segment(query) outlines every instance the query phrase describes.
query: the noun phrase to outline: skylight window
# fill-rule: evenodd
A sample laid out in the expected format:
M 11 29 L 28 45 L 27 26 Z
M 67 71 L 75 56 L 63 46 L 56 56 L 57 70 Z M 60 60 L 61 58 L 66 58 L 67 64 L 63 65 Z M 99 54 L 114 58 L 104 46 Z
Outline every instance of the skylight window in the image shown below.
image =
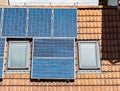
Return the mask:
M 111 6 L 117 6 L 118 4 L 118 0 L 108 0 L 108 5 Z
M 80 41 L 78 42 L 78 46 L 79 60 L 79 72 L 87 72 L 96 71 L 100 71 L 100 56 L 99 49 L 99 45 L 97 41 Z

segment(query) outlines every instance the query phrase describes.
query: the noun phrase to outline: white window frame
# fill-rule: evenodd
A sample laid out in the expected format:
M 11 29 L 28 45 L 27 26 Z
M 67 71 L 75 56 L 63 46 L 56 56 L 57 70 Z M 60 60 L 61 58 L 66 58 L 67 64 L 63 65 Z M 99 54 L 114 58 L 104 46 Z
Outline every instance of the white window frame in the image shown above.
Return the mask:
M 90 73 L 93 72 L 91 73 L 97 72 L 101 72 L 101 68 L 100 59 L 100 55 L 99 42 L 97 41 L 78 41 L 78 66 L 79 64 L 78 70 L 79 68 L 78 73 Z M 96 45 L 95 49 L 96 51 L 96 55 L 95 53 L 96 57 L 96 62 L 97 66 L 89 66 L 85 67 L 81 65 L 81 58 L 80 54 L 81 56 L 80 51 L 79 53 L 81 43 L 95 43 Z
M 30 45 L 29 41 L 9 41 L 9 50 L 8 53 L 9 53 L 8 56 L 8 64 L 7 68 L 8 70 L 12 71 L 15 70 L 13 71 L 18 70 L 29 70 L 30 58 Z M 24 67 L 11 67 L 10 62 L 10 55 L 11 47 L 10 47 L 12 44 L 13 43 L 27 43 L 27 44 L 26 48 L 27 46 L 26 50 L 26 61 L 25 65 L 27 66 Z

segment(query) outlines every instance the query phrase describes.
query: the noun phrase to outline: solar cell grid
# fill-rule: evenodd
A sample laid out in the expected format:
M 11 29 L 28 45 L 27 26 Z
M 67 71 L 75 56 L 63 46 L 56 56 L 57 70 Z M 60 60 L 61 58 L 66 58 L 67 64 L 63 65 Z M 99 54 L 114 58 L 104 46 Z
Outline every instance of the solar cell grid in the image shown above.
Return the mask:
M 68 39 L 68 37 L 76 37 L 77 33 L 76 23 L 76 9 L 54 9 L 54 13 L 52 13 L 52 9 L 34 8 L 29 8 L 27 13 L 27 8 L 5 8 L 4 10 L 3 23 L 2 32 L 2 36 L 9 37 L 26 37 L 27 34 L 29 38 L 30 37 L 51 37 L 52 31 L 53 33 L 53 37 L 67 37 L 67 39 L 34 39 L 33 54 L 33 58 L 32 71 L 31 78 L 48 78 L 52 79 L 56 78 L 61 79 L 73 79 L 74 77 L 74 39 Z M 1 71 L 3 68 L 1 65 L 3 63 L 4 49 L 5 44 L 5 40 L 6 39 L 2 38 L 0 40 L 0 62 L 1 60 L 0 64 L 1 68 L 0 69 L 0 77 L 2 77 L 2 71 Z M 27 15 L 28 13 L 28 21 L 27 19 Z M 28 27 L 28 33 L 27 30 L 27 25 Z M 51 30 L 53 27 L 53 31 Z M 1 8 L 0 11 L 1 13 Z
M 3 70 L 3 58 L 0 58 L 0 78 L 2 78 Z
M 1 20 L 2 12 L 2 8 L 0 8 L 0 18 Z
M 34 79 L 74 79 L 74 39 L 34 39 L 34 51 L 33 49 L 34 53 L 33 56 L 32 71 L 31 78 Z
M 5 40 L 4 38 L 0 38 L 0 57 L 3 57 L 4 56 L 4 52 Z
M 62 39 L 35 39 L 34 42 L 34 57 L 74 57 L 74 40 L 72 39 L 73 40 L 66 39 L 68 40 Z
M 40 59 L 34 58 L 33 61 L 32 73 L 32 77 L 33 79 L 37 78 L 46 79 L 74 79 L 74 59 Z
M 4 52 L 5 40 L 5 38 L 0 38 L 0 78 L 2 78 L 3 70 L 3 64 Z
M 1 20 L 2 12 L 2 8 L 0 8 L 0 18 Z
M 57 37 L 75 37 L 77 36 L 77 32 L 76 15 L 76 9 L 53 9 L 54 11 L 54 13 L 52 13 L 52 9 L 44 8 L 29 8 L 27 13 L 27 8 L 5 8 L 4 11 L 3 26 L 2 31 L 2 35 L 5 36 L 10 36 L 25 37 L 25 35 L 31 37 L 52 37 L 50 36 Z M 27 21 L 27 16 L 28 14 L 28 19 Z M 52 30 L 53 28 L 53 32 Z M 27 31 L 28 29 L 28 33 Z
M 2 31 L 2 35 L 5 36 L 21 36 L 19 37 L 23 36 L 24 38 L 26 31 L 26 19 L 27 9 L 23 8 L 5 8 L 4 11 L 3 26 Z
M 76 9 L 54 9 L 54 37 L 76 37 L 77 35 L 77 24 L 76 21 L 77 23 L 76 18 Z
M 28 29 L 28 36 L 32 36 L 43 37 L 50 37 L 51 35 L 51 16 L 52 12 L 51 14 L 52 10 L 50 9 L 46 9 L 34 8 L 30 8 L 29 11 L 29 17 L 28 26 L 29 24 Z
M 0 30 L 1 32 L 1 27 L 2 27 L 1 23 L 2 13 L 2 8 L 0 8 Z

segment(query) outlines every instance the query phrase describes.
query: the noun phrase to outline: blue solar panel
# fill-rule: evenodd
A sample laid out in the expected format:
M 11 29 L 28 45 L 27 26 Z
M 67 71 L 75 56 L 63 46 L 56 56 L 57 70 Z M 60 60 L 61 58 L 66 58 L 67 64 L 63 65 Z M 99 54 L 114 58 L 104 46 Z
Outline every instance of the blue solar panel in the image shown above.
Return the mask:
M 5 42 L 5 38 L 0 38 L 0 58 L 2 56 L 3 58 L 4 54 L 4 50 Z
M 34 79 L 74 79 L 74 39 L 34 39 L 33 62 L 32 67 L 32 71 L 31 78 Z
M 77 35 L 77 25 L 76 14 L 77 10 L 75 9 L 54 9 L 54 37 L 76 37 Z
M 36 57 L 74 57 L 74 39 L 35 39 L 34 42 L 34 52 L 33 56 Z
M 2 12 L 2 8 L 0 8 L 0 32 L 1 30 L 1 22 Z
M 2 28 L 1 22 L 2 14 L 2 8 L 0 8 L 0 33 Z M 0 35 L 1 37 L 1 33 Z
M 3 70 L 3 64 L 4 52 L 5 42 L 5 38 L 0 38 L 0 78 L 2 78 Z
M 2 8 L 0 8 L 0 18 L 1 20 L 2 12 Z
M 29 19 L 28 26 L 29 24 L 28 29 L 28 36 L 32 36 L 43 37 L 50 37 L 51 35 L 51 18 L 52 10 L 50 9 L 46 9 L 32 8 L 34 9 L 30 8 L 29 11 Z
M 0 58 L 0 78 L 2 78 L 3 70 L 3 58 Z
M 37 78 L 42 79 L 74 79 L 74 59 L 46 59 L 34 58 L 33 61 L 32 69 L 32 73 L 31 78 L 35 79 L 39 79 Z
M 26 30 L 26 23 L 27 9 L 23 8 L 5 8 L 4 11 L 3 27 L 2 31 L 2 35 L 5 36 L 21 36 L 19 37 L 24 36 L 25 36 Z

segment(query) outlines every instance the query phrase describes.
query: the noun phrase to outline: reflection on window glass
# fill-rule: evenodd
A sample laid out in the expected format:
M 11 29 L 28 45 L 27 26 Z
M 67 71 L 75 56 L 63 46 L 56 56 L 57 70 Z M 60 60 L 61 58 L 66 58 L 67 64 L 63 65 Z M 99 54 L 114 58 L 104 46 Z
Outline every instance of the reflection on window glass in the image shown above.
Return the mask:
M 10 41 L 9 44 L 9 55 L 8 64 L 8 68 L 26 68 L 27 66 L 28 57 L 29 53 L 29 42 L 22 42 L 18 41 L 20 42 Z

